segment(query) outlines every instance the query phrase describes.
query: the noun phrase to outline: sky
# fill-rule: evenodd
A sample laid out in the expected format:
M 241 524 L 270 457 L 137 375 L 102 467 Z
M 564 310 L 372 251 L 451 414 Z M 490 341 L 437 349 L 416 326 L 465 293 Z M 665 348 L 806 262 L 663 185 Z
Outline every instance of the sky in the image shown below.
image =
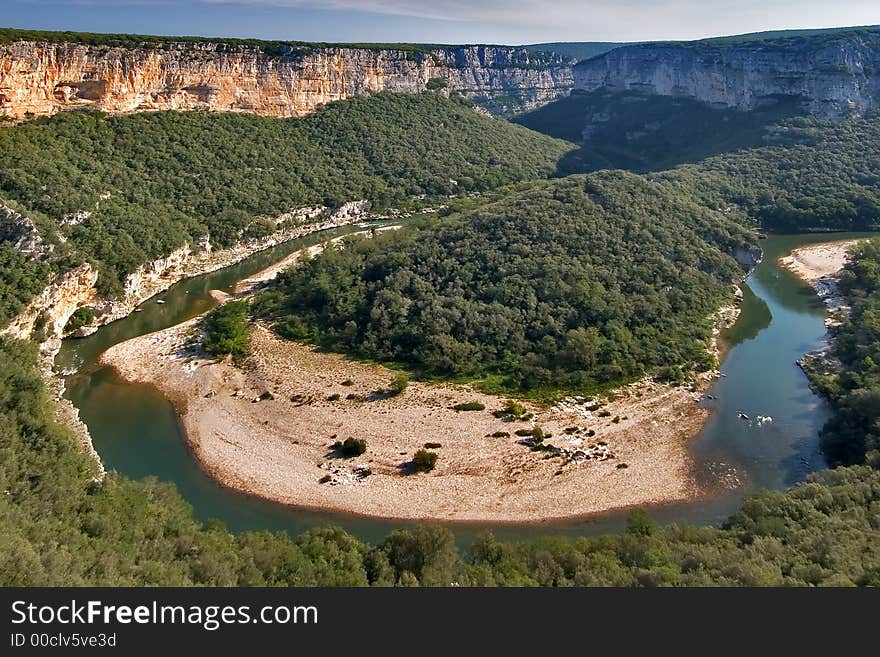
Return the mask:
M 0 26 L 37 29 L 176 35 L 243 37 L 313 41 L 362 42 L 476 43 L 517 44 L 557 41 L 629 41 L 691 39 L 776 29 L 792 29 L 880 24 L 880 0 L 518 0 L 0 0 Z

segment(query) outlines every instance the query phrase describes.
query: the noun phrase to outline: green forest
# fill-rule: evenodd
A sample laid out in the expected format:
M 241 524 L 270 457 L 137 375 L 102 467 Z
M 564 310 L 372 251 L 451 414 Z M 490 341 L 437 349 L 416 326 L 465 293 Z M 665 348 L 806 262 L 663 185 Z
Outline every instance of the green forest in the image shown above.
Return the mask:
M 627 93 L 597 92 L 589 94 L 577 93 L 517 118 L 518 123 L 546 134 L 581 144 L 579 148 L 567 152 L 558 163 L 557 176 L 616 167 L 646 173 L 650 179 L 675 186 L 682 194 L 716 208 L 738 209 L 747 215 L 747 221 L 772 231 L 793 232 L 820 230 L 863 230 L 877 228 L 880 215 L 880 150 L 866 146 L 880 140 L 880 112 L 838 123 L 805 116 L 798 98 L 782 97 L 753 111 L 717 109 L 691 99 Z
M 654 174 L 652 179 L 673 184 L 687 194 L 711 206 L 724 208 L 733 204 L 766 229 L 781 232 L 843 230 L 852 231 L 876 229 L 880 221 L 880 151 L 865 145 L 880 143 L 880 113 L 875 112 L 867 117 L 838 123 L 802 118 L 789 119 L 773 132 L 778 144 L 720 155 L 664 173 Z
M 835 408 L 835 414 L 824 428 L 821 435 L 823 448 L 831 463 L 845 465 L 866 463 L 880 468 L 880 240 L 871 240 L 856 247 L 840 278 L 840 290 L 847 296 L 851 309 L 842 319 L 842 323 L 832 329 L 832 353 L 841 363 L 840 371 L 830 374 L 811 373 L 811 379 L 818 389 L 828 396 Z
M 11 201 L 36 224 L 45 239 L 56 241 L 56 253 L 95 262 L 100 267 L 102 291 L 118 292 L 121 279 L 145 262 L 163 255 L 208 233 L 214 245 L 229 246 L 260 226 L 255 217 L 274 217 L 299 207 L 322 204 L 335 208 L 350 200 L 367 199 L 377 210 L 392 206 L 405 209 L 425 195 L 428 201 L 496 188 L 515 181 L 546 177 L 570 145 L 474 112 L 468 104 L 428 93 L 419 95 L 381 94 L 338 102 L 306 117 L 281 120 L 250 115 L 162 112 L 110 117 L 97 113 L 69 113 L 0 128 L 0 200 Z M 92 213 L 84 220 L 70 221 L 77 211 Z
M 255 313 L 271 318 L 280 335 L 369 359 L 406 364 L 422 374 L 470 378 L 501 377 L 503 386 L 522 392 L 550 388 L 595 388 L 637 377 L 646 371 L 677 381 L 716 365 L 708 352 L 712 314 L 723 301 L 732 299 L 732 282 L 744 273 L 730 255 L 737 247 L 753 248 L 753 238 L 738 224 L 631 174 L 611 172 L 539 184 L 472 212 L 366 239 L 350 240 L 342 250 L 329 249 L 303 265 L 285 272 L 255 303 Z

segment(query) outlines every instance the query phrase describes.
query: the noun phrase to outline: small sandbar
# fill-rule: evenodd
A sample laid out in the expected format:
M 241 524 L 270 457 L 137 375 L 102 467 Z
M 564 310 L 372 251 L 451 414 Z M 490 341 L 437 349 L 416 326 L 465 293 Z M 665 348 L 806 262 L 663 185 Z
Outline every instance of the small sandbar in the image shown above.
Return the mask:
M 849 249 L 862 240 L 854 239 L 804 245 L 795 249 L 787 256 L 779 258 L 779 264 L 795 274 L 805 281 L 812 284 L 817 280 L 837 273 L 846 265 Z

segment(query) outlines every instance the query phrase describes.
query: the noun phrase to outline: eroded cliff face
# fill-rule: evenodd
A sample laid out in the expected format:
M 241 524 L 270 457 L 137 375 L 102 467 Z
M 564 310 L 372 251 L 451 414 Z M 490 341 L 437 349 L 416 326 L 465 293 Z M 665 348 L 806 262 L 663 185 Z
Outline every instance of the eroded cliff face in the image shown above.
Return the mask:
M 618 48 L 599 57 L 581 62 L 574 68 L 575 88 L 587 91 L 605 89 L 642 91 L 651 94 L 688 96 L 718 106 L 751 109 L 775 96 L 799 96 L 804 98 L 808 110 L 815 115 L 828 118 L 839 118 L 862 115 L 880 105 L 880 32 L 851 32 L 826 39 L 788 39 L 731 44 L 717 44 L 702 42 L 636 45 Z
M 67 322 L 77 308 L 94 303 L 98 296 L 94 287 L 99 273 L 87 263 L 77 268 L 59 276 L 36 297 L 30 303 L 26 309 L 15 318 L 1 331 L 0 335 L 23 340 L 29 339 L 36 329 L 41 329 L 46 338 L 60 337 Z
M 438 80 L 443 79 L 442 94 L 456 91 L 495 110 L 510 113 L 531 109 L 569 92 L 574 84 L 570 62 L 516 48 L 479 46 L 442 49 L 428 53 L 391 49 L 291 47 L 280 53 L 268 54 L 256 47 L 206 43 L 167 43 L 157 46 L 134 48 L 21 41 L 0 46 L 0 115 L 20 119 L 30 115 L 50 115 L 64 109 L 91 108 L 113 113 L 149 110 L 188 110 L 239 111 L 277 117 L 303 116 L 328 102 L 381 91 L 415 93 L 438 87 Z

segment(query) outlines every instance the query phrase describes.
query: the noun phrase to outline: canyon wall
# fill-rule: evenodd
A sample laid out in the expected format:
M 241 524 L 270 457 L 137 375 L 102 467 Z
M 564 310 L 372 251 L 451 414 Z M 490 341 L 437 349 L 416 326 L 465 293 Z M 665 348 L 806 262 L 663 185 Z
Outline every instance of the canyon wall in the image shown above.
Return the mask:
M 50 115 L 65 109 L 90 108 L 111 113 L 150 110 L 201 110 L 250 112 L 266 116 L 285 117 L 305 115 L 328 102 L 381 91 L 416 93 L 431 89 L 448 94 L 455 91 L 498 113 L 510 114 L 536 107 L 568 93 L 574 84 L 570 60 L 511 47 L 476 46 L 446 47 L 428 51 L 410 49 L 338 47 L 274 47 L 269 54 L 259 46 L 203 42 L 168 42 L 130 47 L 32 41 L 17 41 L 0 46 L 0 116 L 20 119 L 30 115 Z
M 799 96 L 813 115 L 836 119 L 862 115 L 880 106 L 880 31 L 860 30 L 824 36 L 726 43 L 713 41 L 646 44 L 621 47 L 596 58 L 580 62 L 574 68 L 575 88 L 588 92 L 603 89 L 640 91 L 651 94 L 688 96 L 717 106 L 751 109 L 776 96 Z

